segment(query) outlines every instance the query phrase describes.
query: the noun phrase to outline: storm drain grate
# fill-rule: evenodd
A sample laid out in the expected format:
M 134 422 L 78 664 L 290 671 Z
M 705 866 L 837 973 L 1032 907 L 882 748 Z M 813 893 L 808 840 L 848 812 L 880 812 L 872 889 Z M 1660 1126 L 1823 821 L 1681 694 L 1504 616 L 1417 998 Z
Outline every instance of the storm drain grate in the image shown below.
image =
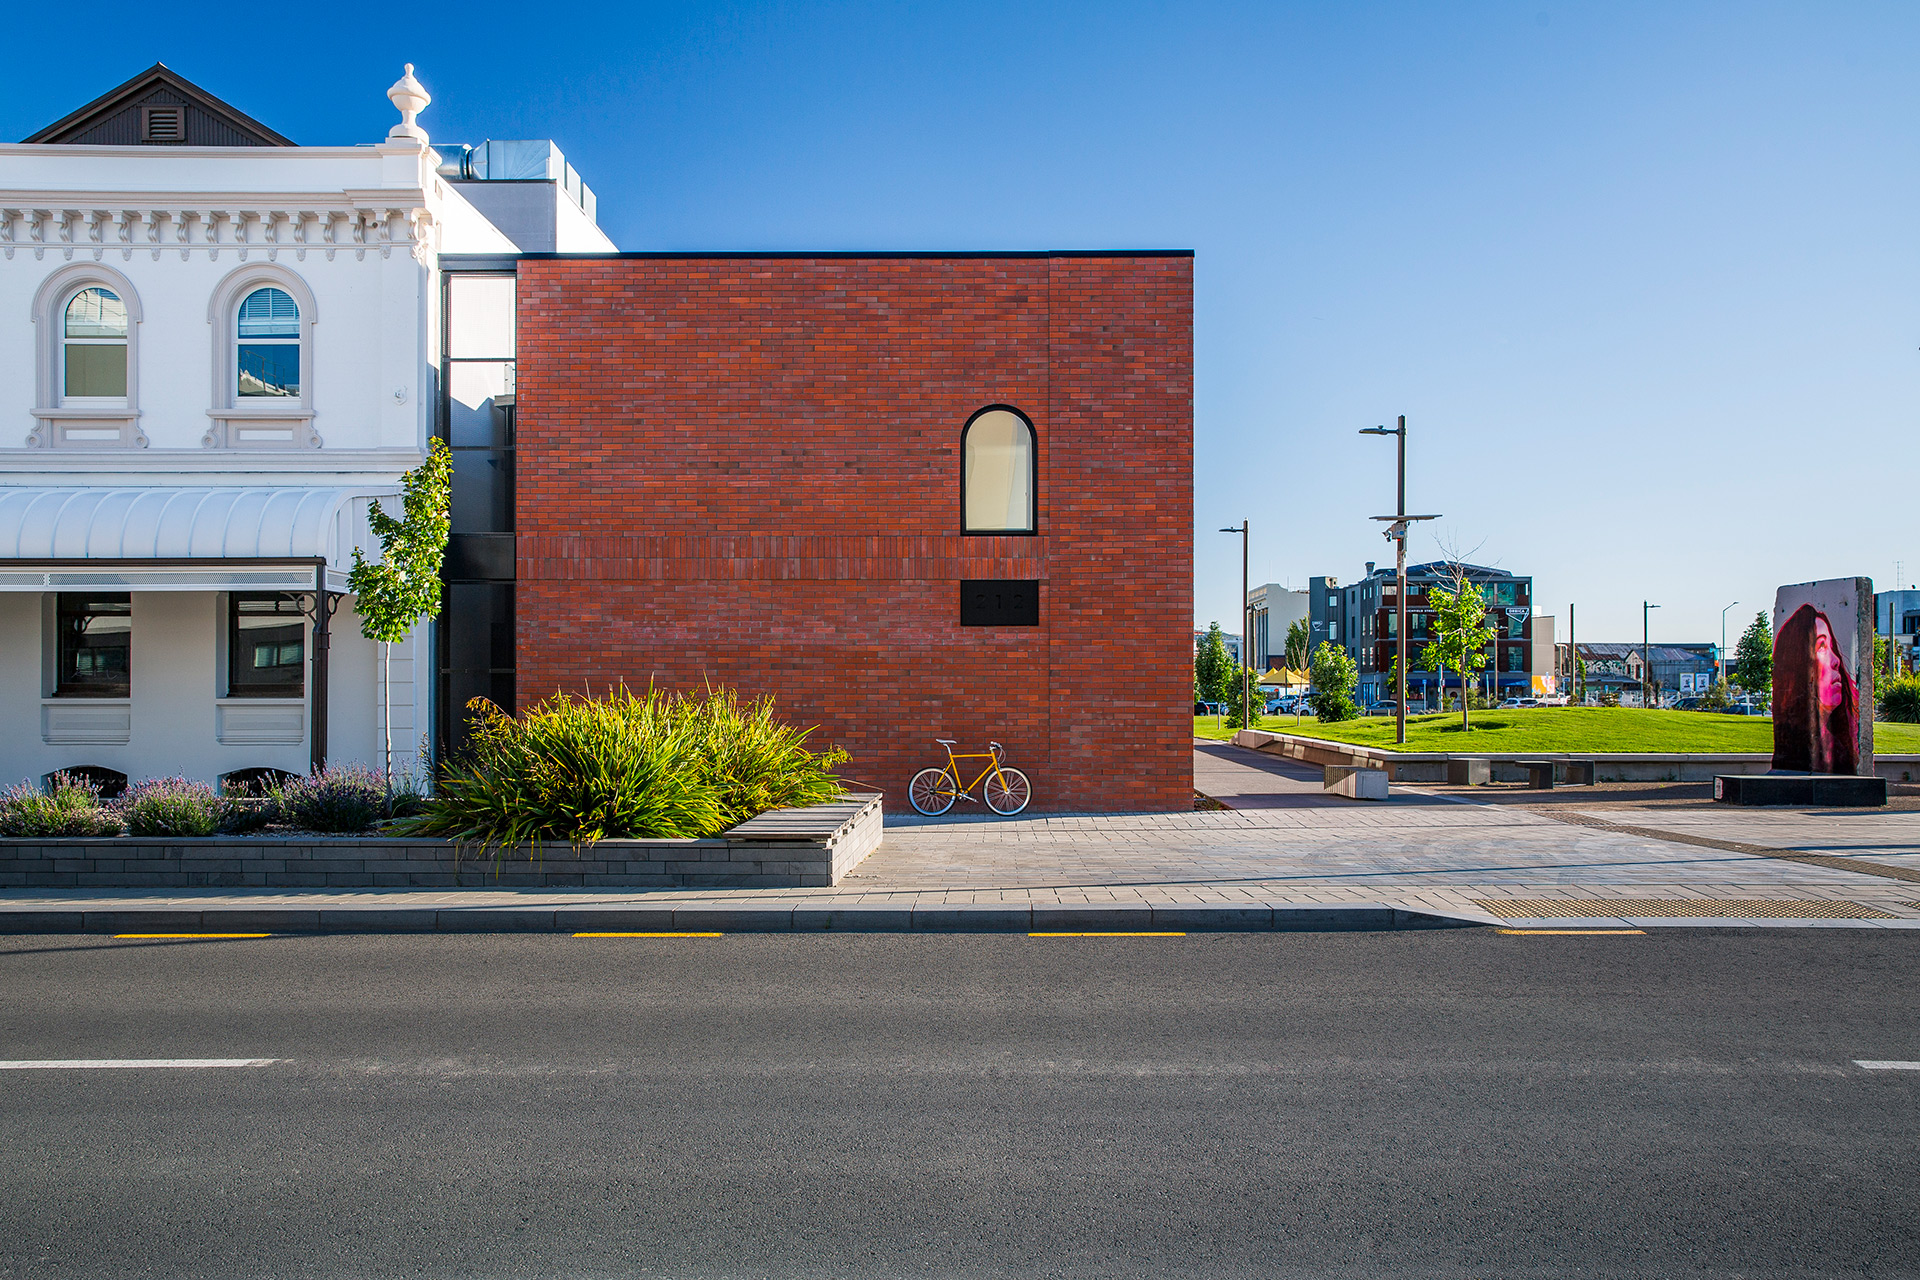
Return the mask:
M 1797 919 L 1897 919 L 1888 912 L 1845 900 L 1811 900 L 1623 899 L 1473 899 L 1474 905 L 1504 919 L 1615 917 L 1643 918 L 1665 917 Z

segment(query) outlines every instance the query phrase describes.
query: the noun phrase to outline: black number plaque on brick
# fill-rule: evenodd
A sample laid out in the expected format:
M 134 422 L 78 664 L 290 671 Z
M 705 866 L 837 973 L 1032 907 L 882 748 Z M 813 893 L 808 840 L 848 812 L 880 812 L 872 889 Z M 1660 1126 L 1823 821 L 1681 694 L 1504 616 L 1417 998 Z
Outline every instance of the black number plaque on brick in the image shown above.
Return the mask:
M 1039 582 L 1035 580 L 962 580 L 960 584 L 961 626 L 1014 626 L 1037 627 L 1039 623 Z

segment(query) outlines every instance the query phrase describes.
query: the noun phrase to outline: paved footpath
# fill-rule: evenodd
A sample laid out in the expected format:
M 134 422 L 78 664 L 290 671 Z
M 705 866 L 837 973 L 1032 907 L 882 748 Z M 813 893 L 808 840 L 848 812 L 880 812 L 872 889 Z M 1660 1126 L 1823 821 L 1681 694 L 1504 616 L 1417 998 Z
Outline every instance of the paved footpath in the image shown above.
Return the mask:
M 1232 810 L 1154 815 L 889 817 L 884 845 L 834 888 L 713 891 L 422 890 L 365 892 L 37 890 L 0 895 L 0 930 L 153 928 L 885 930 L 1414 927 L 1472 923 L 1541 928 L 1650 927 L 1679 924 L 1920 929 L 1920 813 L 1875 811 L 1560 808 L 1536 811 L 1399 786 L 1389 802 L 1362 803 L 1322 795 L 1316 771 L 1227 744 L 1196 743 L 1196 785 Z

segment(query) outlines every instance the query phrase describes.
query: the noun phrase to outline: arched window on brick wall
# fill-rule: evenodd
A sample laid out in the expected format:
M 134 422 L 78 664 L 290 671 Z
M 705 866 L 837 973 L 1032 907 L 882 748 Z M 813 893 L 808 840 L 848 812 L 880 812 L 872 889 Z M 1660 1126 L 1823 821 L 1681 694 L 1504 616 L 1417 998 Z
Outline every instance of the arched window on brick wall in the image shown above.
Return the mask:
M 1008 405 L 991 405 L 976 412 L 965 426 L 962 439 L 962 508 L 963 534 L 1031 535 L 1037 532 L 1037 441 L 1034 427 L 1025 414 Z

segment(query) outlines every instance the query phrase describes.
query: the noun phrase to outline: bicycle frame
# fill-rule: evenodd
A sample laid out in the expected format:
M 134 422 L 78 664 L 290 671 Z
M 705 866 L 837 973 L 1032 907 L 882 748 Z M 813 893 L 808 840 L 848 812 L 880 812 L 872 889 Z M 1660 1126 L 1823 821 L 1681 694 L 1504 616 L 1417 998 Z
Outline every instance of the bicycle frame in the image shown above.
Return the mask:
M 997 753 L 955 753 L 947 747 L 948 760 L 946 771 L 955 784 L 956 795 L 972 800 L 971 789 L 979 784 L 990 775 L 996 776 L 1000 775 L 1000 762 Z M 990 763 L 973 781 L 962 786 L 957 762 L 963 759 L 988 759 Z

